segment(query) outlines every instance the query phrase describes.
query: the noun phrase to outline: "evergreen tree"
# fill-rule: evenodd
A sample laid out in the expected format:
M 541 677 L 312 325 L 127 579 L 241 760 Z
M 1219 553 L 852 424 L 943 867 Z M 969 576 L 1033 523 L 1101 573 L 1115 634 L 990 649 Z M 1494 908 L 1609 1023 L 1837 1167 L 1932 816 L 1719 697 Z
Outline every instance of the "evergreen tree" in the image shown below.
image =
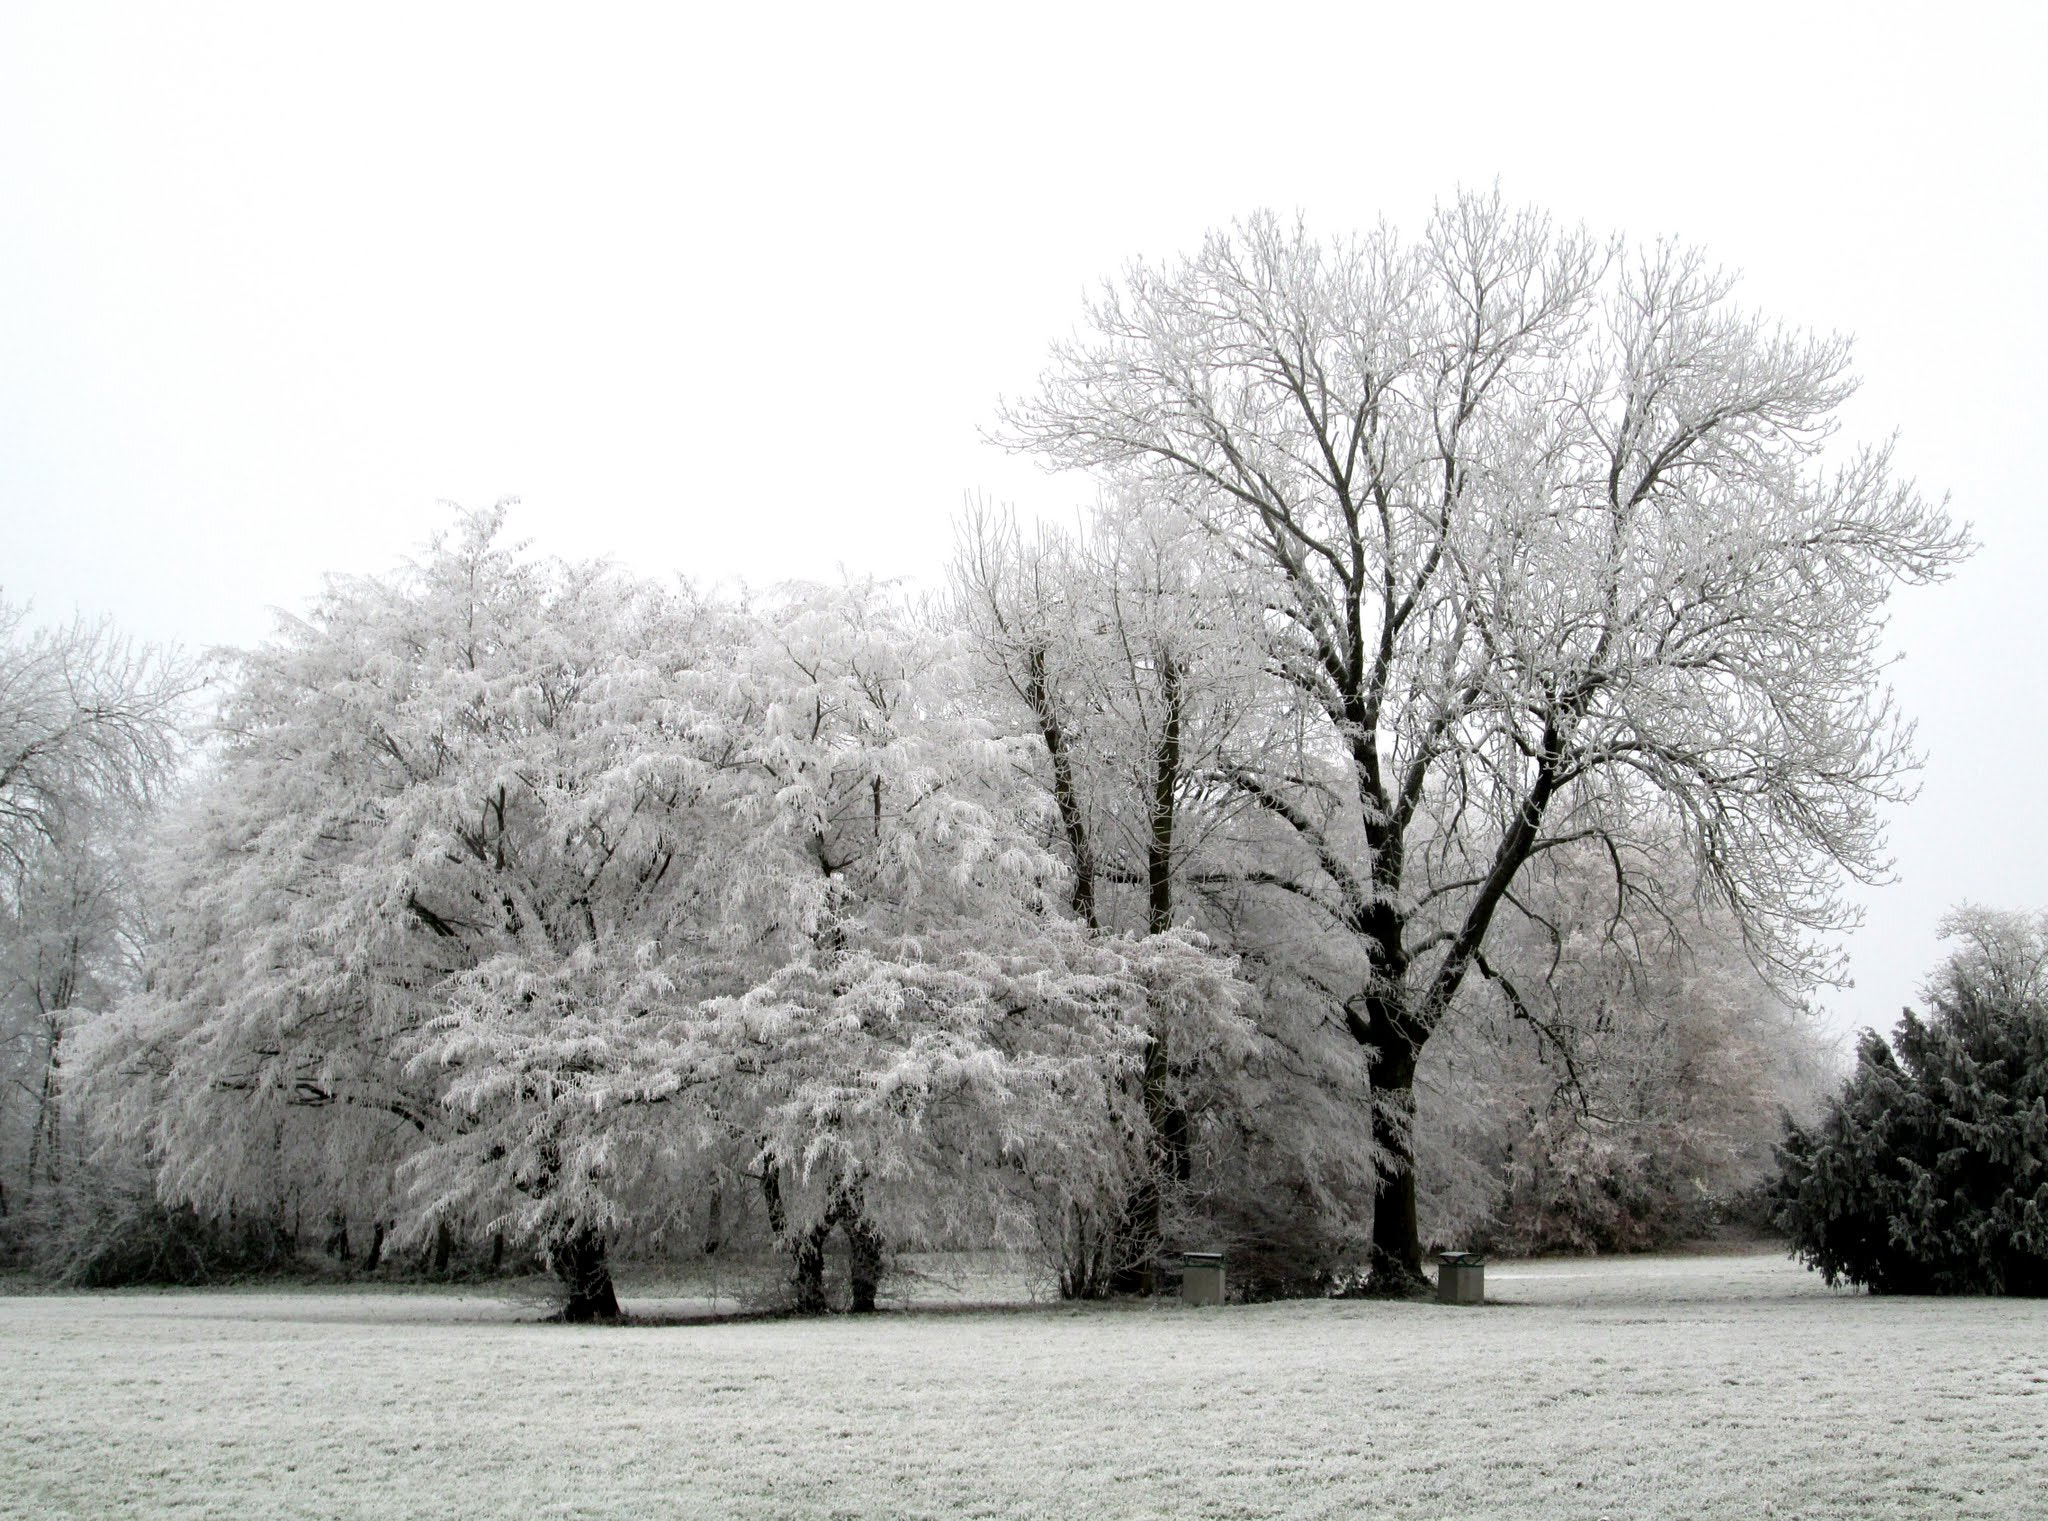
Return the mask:
M 2048 1295 L 2048 985 L 2048 914 L 2034 918 L 1967 909 L 1950 919 L 1947 931 L 1964 945 L 1927 986 L 1928 1017 L 1906 1011 L 1890 1046 L 1869 1030 L 1862 1037 L 1855 1074 L 1814 1127 L 1792 1127 L 1780 1154 L 1779 1217 L 1800 1256 L 1833 1283 L 1848 1281 L 1878 1292 Z

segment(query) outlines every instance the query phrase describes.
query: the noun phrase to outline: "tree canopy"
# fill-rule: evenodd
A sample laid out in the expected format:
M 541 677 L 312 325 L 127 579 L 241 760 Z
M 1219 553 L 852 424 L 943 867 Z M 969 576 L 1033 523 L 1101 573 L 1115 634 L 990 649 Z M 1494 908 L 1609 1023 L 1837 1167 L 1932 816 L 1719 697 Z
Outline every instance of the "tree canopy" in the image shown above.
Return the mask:
M 1344 1004 L 1353 1035 L 1370 1053 L 1386 1156 L 1375 1212 L 1375 1270 L 1391 1289 L 1414 1286 L 1420 1267 L 1409 1131 L 1416 1059 L 1474 974 L 1520 996 L 1490 954 L 1497 919 L 1522 913 L 1519 890 L 1555 850 L 1593 842 L 1611 866 L 1613 923 L 1668 916 L 1672 884 L 1655 868 L 1674 835 L 1756 955 L 1793 978 L 1825 971 L 1816 936 L 1848 922 L 1839 876 L 1882 871 L 1880 807 L 1910 795 L 1914 752 L 1882 681 L 1882 608 L 1896 585 L 1939 578 L 1967 551 L 1965 536 L 1894 471 L 1884 446 L 1829 456 L 1837 409 L 1852 391 L 1847 342 L 1777 326 L 1735 304 L 1733 278 L 1688 248 L 1607 243 L 1470 193 L 1444 206 L 1412 242 L 1390 229 L 1331 240 L 1263 213 L 1212 234 L 1185 259 L 1133 266 L 1091 303 L 1032 394 L 1005 405 L 1000 440 L 1055 467 L 1093 472 L 1119 498 L 1178 513 L 1215 541 L 1264 613 L 1256 635 L 1270 709 L 1288 715 L 1216 757 L 1208 769 L 1271 825 L 1265 876 L 1354 943 L 1360 964 Z
M 609 1314 L 608 1246 L 660 1244 L 751 1183 L 807 1295 L 824 1235 L 843 1226 L 863 1251 L 932 1241 L 1057 1241 L 1074 1214 L 1121 1204 L 1144 1144 L 1127 1075 L 1155 1018 L 1172 1018 L 1195 1045 L 1242 1042 L 1245 990 L 1228 963 L 1186 932 L 1095 937 L 1057 911 L 1063 869 L 1040 843 L 1036 796 L 1016 788 L 1012 749 L 976 714 L 945 644 L 874 587 L 792 588 L 759 605 L 715 603 L 591 567 L 537 563 L 504 544 L 496 512 L 471 515 L 399 578 L 336 582 L 314 612 L 238 663 L 211 760 L 170 853 L 169 915 L 148 988 L 95 1028 L 86 1071 L 126 1133 L 149 1144 L 168 1194 L 218 1209 L 254 1203 L 374 1221 L 401 1241 L 448 1223 L 535 1244 L 557 1264 L 576 1314 Z

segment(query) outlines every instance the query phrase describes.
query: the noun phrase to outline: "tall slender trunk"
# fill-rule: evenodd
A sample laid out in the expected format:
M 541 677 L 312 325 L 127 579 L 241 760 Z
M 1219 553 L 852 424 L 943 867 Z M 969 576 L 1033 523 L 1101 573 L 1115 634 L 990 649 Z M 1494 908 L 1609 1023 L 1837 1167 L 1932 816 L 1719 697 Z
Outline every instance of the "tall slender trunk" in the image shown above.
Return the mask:
M 1133 1207 L 1135 1261 L 1132 1287 L 1146 1295 L 1156 1291 L 1164 1242 L 1163 1217 L 1165 1193 L 1185 1167 L 1186 1116 L 1176 1117 L 1169 1086 L 1169 1035 L 1163 1011 L 1154 1011 L 1144 1053 L 1142 1084 L 1146 1127 L 1146 1171 Z M 1172 875 L 1182 750 L 1183 690 L 1180 670 L 1172 654 L 1162 652 L 1155 658 L 1163 706 L 1161 730 L 1154 752 L 1147 853 L 1148 933 L 1158 935 L 1171 929 L 1173 921 Z M 1174 1139 L 1180 1140 L 1180 1156 L 1175 1155 Z
M 330 1214 L 330 1232 L 325 1244 L 325 1250 L 339 1262 L 347 1266 L 352 1260 L 346 1210 L 337 1207 Z
M 46 1055 L 31 1138 L 27 1177 L 27 1196 L 33 1198 L 39 1178 L 54 1186 L 61 1181 L 61 1116 L 59 1086 L 61 1029 L 55 1016 L 46 1015 Z
M 1069 747 L 1050 688 L 1046 646 L 1036 643 L 1025 651 L 1027 701 L 1031 705 L 1051 762 L 1055 805 L 1072 859 L 1074 878 L 1071 894 L 1071 908 L 1091 931 L 1099 928 L 1094 894 L 1096 869 L 1086 823 L 1081 807 Z
M 717 1253 L 723 1242 L 722 1218 L 723 1214 L 723 1192 L 721 1184 L 714 1182 L 712 1186 L 707 1211 L 703 1245 L 703 1252 L 707 1257 Z

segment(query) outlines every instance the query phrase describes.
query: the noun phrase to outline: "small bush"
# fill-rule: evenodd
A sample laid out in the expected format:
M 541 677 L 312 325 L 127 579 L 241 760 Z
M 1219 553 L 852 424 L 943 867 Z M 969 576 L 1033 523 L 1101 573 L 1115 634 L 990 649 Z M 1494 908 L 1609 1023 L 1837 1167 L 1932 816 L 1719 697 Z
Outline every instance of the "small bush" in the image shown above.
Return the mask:
M 1488 1248 L 1513 1255 L 1592 1254 L 1652 1251 L 1709 1233 L 1720 1220 L 1719 1201 L 1703 1182 L 1684 1171 L 1684 1145 L 1654 1126 L 1624 1127 L 1590 1121 L 1556 1109 L 1535 1125 L 1507 1168 L 1495 1226 L 1484 1238 Z
M 79 1288 L 107 1288 L 134 1285 L 189 1286 L 290 1270 L 295 1260 L 289 1241 L 274 1223 L 267 1221 L 224 1222 L 201 1215 L 188 1207 L 162 1204 L 145 1173 L 86 1172 L 42 1192 L 8 1220 L 6 1236 L 12 1261 L 45 1282 Z
M 1262 1194 L 1243 1189 L 1209 1202 L 1203 1213 L 1204 1229 L 1183 1232 L 1184 1239 L 1225 1253 L 1230 1298 L 1245 1304 L 1348 1293 L 1361 1284 L 1369 1243 L 1363 1231 L 1352 1225 L 1348 1216 L 1332 1210 L 1305 1185 L 1281 1182 Z

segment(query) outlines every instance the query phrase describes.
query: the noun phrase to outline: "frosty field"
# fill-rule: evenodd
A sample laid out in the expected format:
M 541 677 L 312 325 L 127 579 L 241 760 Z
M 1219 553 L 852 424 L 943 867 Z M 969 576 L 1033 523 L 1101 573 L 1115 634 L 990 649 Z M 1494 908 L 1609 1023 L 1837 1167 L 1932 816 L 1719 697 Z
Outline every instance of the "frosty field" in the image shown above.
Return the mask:
M 1720 1517 L 2041 1516 L 2048 1497 L 2048 1303 L 1874 1298 L 1836 1292 L 1777 1256 L 1493 1265 L 1485 1308 L 1316 1302 L 1242 1308 L 963 1306 L 985 1283 L 923 1292 L 923 1307 L 872 1318 L 575 1328 L 536 1323 L 540 1307 L 502 1298 L 380 1289 L 21 1297 L 0 1301 L 0 1514 L 9 1517 L 954 1517 Z M 628 1312 L 674 1318 L 706 1307 L 628 1290 Z

